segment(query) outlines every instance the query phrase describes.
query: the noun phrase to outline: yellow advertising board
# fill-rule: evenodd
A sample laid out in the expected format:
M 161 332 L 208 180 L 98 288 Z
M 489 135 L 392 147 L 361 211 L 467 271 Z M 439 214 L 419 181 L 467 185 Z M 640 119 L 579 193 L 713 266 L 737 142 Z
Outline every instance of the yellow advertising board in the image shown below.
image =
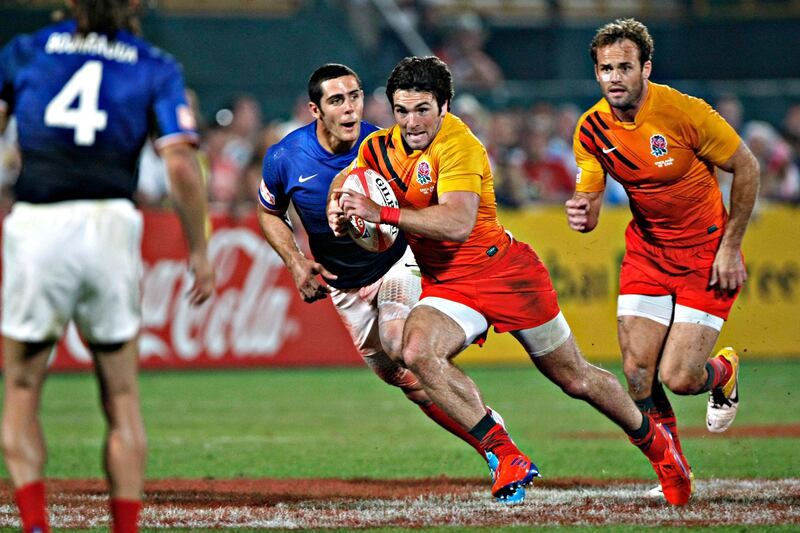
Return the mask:
M 592 360 L 614 361 L 620 358 L 616 334 L 616 303 L 619 267 L 624 251 L 624 231 L 631 217 L 628 208 L 604 208 L 598 227 L 593 232 L 581 234 L 568 229 L 563 209 L 556 205 L 517 211 L 500 211 L 500 221 L 520 240 L 531 244 L 549 269 L 558 293 L 561 307 L 583 352 Z M 721 333 L 718 345 L 732 345 L 747 356 L 764 357 L 800 356 L 800 209 L 778 206 L 763 206 L 752 218 L 743 246 L 749 278 Z M 483 348 L 473 346 L 457 358 L 458 363 L 499 363 L 524 361 L 528 358 L 512 336 L 491 334 Z

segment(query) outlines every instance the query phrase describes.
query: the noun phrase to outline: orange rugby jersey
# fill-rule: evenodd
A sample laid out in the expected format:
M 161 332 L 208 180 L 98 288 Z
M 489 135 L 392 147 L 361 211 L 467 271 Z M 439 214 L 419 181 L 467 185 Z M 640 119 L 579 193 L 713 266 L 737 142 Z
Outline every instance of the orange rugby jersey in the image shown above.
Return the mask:
M 386 177 L 390 182 L 402 207 L 423 208 L 437 204 L 439 195 L 454 191 L 469 191 L 481 195 L 476 224 L 465 243 L 434 240 L 406 232 L 406 236 L 423 273 L 438 281 L 453 279 L 477 272 L 486 267 L 493 257 L 499 258 L 508 250 L 509 241 L 497 218 L 493 179 L 488 157 L 485 148 L 462 121 L 454 115 L 447 113 L 433 142 L 425 149 L 406 153 L 398 125 L 373 133 L 361 144 L 355 165 L 369 167 Z
M 741 141 L 733 128 L 703 100 L 689 96 L 667 86 L 649 82 L 645 100 L 633 123 L 619 122 L 613 115 L 607 101 L 603 98 L 581 117 L 575 130 L 573 146 L 578 167 L 576 186 L 577 192 L 596 192 L 604 190 L 606 173 L 621 183 L 627 192 L 633 217 L 633 229 L 646 240 L 665 246 L 691 246 L 719 237 L 727 217 L 713 166 L 726 162 L 736 151 Z

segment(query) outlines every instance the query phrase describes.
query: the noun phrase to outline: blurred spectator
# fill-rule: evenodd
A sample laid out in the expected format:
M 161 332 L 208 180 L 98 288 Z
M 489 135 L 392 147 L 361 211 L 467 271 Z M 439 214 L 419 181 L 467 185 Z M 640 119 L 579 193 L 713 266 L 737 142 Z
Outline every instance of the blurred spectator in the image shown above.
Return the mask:
M 713 107 L 737 132 L 741 132 L 743 113 L 743 107 L 741 102 L 736 96 L 729 94 L 725 94 L 718 97 Z
M 356 42 L 368 58 L 366 67 L 370 69 L 373 75 L 383 79 L 401 58 L 411 55 L 425 55 L 422 50 L 411 50 L 406 39 L 410 34 L 417 34 L 424 44 L 431 42 L 430 30 L 437 26 L 429 19 L 431 12 L 429 0 L 392 0 L 380 2 L 369 0 L 350 0 L 343 3 L 347 12 L 350 30 Z
M 484 91 L 496 88 L 503 82 L 504 78 L 501 68 L 483 49 L 487 37 L 487 33 L 480 18 L 476 13 L 464 13 L 455 20 L 455 24 L 436 55 L 448 64 L 452 73 L 456 88 L 462 91 Z
M 574 132 L 581 113 L 578 107 L 572 103 L 563 104 L 557 108 L 553 121 L 552 133 L 548 143 L 547 151 L 550 156 L 561 161 L 571 176 L 575 176 L 577 172 L 577 166 L 575 162 L 572 146 Z
M 244 170 L 243 175 L 237 195 L 236 201 L 231 212 L 234 217 L 239 218 L 253 212 L 256 207 L 257 199 L 257 192 L 259 188 L 262 177 L 262 171 L 263 155 L 258 155 L 253 157 Z
M 363 116 L 365 120 L 381 128 L 387 128 L 394 124 L 394 120 L 390 104 L 385 94 L 385 89 L 382 87 L 365 96 L 364 114 Z
M 313 121 L 314 119 L 308 107 L 308 97 L 307 93 L 302 93 L 297 96 L 292 109 L 290 118 L 283 122 L 278 122 L 277 131 L 280 139 L 292 131 Z
M 792 152 L 788 143 L 778 135 L 777 131 L 768 123 L 760 121 L 750 121 L 744 128 L 743 138 L 759 162 L 761 170 L 761 182 L 760 197 L 776 201 L 797 203 L 800 199 L 800 172 L 792 157 Z
M 210 181 L 209 188 L 212 209 L 230 212 L 234 211 L 239 198 L 245 171 L 261 142 L 261 112 L 260 105 L 256 99 L 248 95 L 241 95 L 235 99 L 230 107 L 218 111 L 216 115 L 217 127 L 209 131 L 207 138 L 207 146 L 210 168 Z
M 788 109 L 783 121 L 783 131 L 784 137 L 792 149 L 795 165 L 800 165 L 800 104 L 795 104 Z
M 468 93 L 463 93 L 455 96 L 452 103 L 452 112 L 468 125 L 472 131 L 481 141 L 486 146 L 489 142 L 488 136 L 490 125 L 491 115 L 474 96 Z
M 525 174 L 527 179 L 526 197 L 528 201 L 562 202 L 571 197 L 574 191 L 574 178 L 568 171 L 561 159 L 552 156 L 548 151 L 549 135 L 548 124 L 543 122 L 535 123 L 527 135 L 525 146 L 526 159 L 524 165 Z
M 743 108 L 741 101 L 734 94 L 723 94 L 717 98 L 713 106 L 716 111 L 741 135 Z M 733 175 L 717 166 L 716 174 L 723 197 L 723 200 L 726 206 L 730 206 L 730 194 Z
M 520 207 L 528 202 L 527 187 L 527 180 L 524 170 L 525 155 L 524 151 L 520 146 L 522 127 L 522 114 L 514 110 L 503 110 L 494 113 L 490 120 L 487 149 L 492 165 L 496 198 L 498 204 L 509 207 Z

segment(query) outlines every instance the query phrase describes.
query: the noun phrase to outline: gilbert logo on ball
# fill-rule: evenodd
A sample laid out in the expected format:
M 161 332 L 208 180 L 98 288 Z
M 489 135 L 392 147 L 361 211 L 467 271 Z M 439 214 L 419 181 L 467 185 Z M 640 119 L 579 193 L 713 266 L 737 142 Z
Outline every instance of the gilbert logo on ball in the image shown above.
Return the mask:
M 343 189 L 348 189 L 363 194 L 382 207 L 399 207 L 399 203 L 388 181 L 383 176 L 371 169 L 360 167 L 356 167 L 349 173 L 342 186 Z M 396 226 L 369 222 L 352 215 L 348 229 L 348 233 L 355 242 L 366 250 L 374 252 L 381 252 L 389 249 L 396 239 L 399 232 Z

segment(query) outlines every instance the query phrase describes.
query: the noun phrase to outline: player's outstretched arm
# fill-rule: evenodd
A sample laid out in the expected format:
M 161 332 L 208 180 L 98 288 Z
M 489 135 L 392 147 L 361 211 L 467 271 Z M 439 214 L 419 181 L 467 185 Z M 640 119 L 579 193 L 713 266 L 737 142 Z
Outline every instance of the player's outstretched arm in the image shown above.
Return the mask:
M 711 286 L 717 285 L 721 290 L 734 290 L 741 286 L 747 278 L 746 270 L 743 263 L 740 250 L 742 241 L 757 197 L 760 184 L 760 171 L 758 161 L 744 142 L 741 142 L 735 153 L 721 168 L 733 174 L 731 193 L 730 214 L 721 243 L 716 255 L 712 269 Z
M 581 232 L 590 232 L 597 226 L 602 205 L 603 191 L 598 192 L 576 192 L 572 198 L 566 201 L 565 205 L 568 224 L 571 229 Z
M 324 299 L 330 291 L 329 287 L 320 282 L 317 276 L 321 275 L 328 279 L 336 279 L 337 276 L 328 271 L 320 264 L 306 257 L 299 248 L 296 241 L 292 230 L 281 213 L 277 213 L 266 210 L 263 206 L 259 206 L 258 218 L 261 229 L 267 241 L 282 259 L 293 278 L 299 293 L 305 302 L 310 303 L 320 299 Z
M 214 287 L 214 273 L 207 254 L 207 241 L 205 229 L 207 210 L 206 194 L 200 171 L 195 148 L 186 142 L 165 146 L 161 151 L 161 155 L 165 162 L 170 182 L 170 195 L 182 225 L 189 248 L 189 267 L 194 276 L 194 283 L 189 292 L 190 301 L 195 305 L 201 304 L 212 295 Z

